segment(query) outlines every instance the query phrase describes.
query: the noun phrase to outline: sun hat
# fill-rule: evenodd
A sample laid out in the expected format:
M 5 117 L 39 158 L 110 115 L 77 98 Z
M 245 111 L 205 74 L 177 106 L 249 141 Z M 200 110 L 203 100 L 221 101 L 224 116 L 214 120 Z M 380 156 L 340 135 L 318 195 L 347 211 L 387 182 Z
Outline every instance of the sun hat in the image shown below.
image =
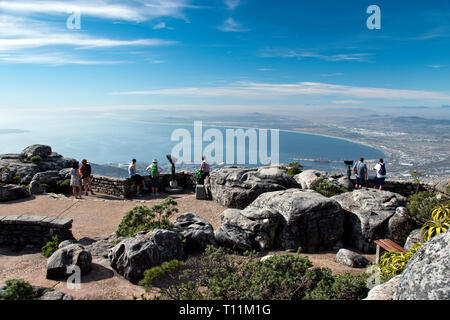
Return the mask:
M 158 162 L 157 159 L 153 159 L 152 163 L 157 163 Z

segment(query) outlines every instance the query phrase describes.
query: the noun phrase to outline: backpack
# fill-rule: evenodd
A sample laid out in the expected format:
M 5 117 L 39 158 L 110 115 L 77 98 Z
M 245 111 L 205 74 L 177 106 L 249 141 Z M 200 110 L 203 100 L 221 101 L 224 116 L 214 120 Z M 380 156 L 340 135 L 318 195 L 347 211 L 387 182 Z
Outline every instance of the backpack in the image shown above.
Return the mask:
M 387 175 L 386 174 L 385 164 L 383 162 L 381 165 L 380 163 L 380 168 L 378 172 L 379 175 L 383 176 Z
M 151 172 L 151 176 L 154 177 L 158 174 L 158 169 L 157 165 L 153 164 L 152 163 Z
M 91 175 L 91 166 L 88 164 L 84 164 L 86 165 L 82 165 L 82 168 L 81 166 L 80 171 L 83 177 L 90 177 Z
M 354 174 L 357 175 L 357 165 L 355 165 L 353 169 Z

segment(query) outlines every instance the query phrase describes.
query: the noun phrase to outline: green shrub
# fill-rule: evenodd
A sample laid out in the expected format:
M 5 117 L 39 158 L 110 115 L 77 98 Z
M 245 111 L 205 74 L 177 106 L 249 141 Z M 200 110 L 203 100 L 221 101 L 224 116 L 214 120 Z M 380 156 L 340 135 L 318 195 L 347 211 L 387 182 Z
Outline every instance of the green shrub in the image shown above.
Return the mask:
M 296 162 L 291 162 L 286 166 L 280 166 L 280 169 L 285 170 L 287 175 L 288 175 L 292 177 L 302 172 L 302 170 L 303 166 L 300 163 Z
M 331 197 L 342 193 L 348 192 L 349 191 L 345 188 L 329 182 L 326 182 L 322 177 L 318 179 L 311 185 L 311 189 L 312 189 L 321 194 L 327 197 Z
M 57 192 L 63 193 L 68 192 L 71 190 L 70 181 L 70 179 L 67 179 L 63 180 L 57 181 L 56 185 L 57 189 Z
M 408 201 L 406 206 L 411 217 L 418 225 L 422 225 L 431 219 L 431 213 L 435 207 L 444 202 L 444 200 L 439 200 L 436 196 L 436 194 L 428 191 L 423 191 L 416 194 L 411 195 L 408 197 Z
M 257 258 L 253 252 L 238 256 L 223 248 L 208 247 L 203 255 L 187 261 L 184 274 L 180 278 L 185 280 L 180 284 L 161 289 L 159 299 L 184 299 L 197 300 L 201 299 L 216 300 L 293 300 L 312 299 L 317 300 L 340 299 L 361 299 L 367 296 L 367 288 L 364 275 L 354 276 L 349 274 L 333 276 L 329 268 L 312 268 L 312 264 L 308 258 L 295 254 L 276 255 L 263 261 Z
M 44 256 L 48 258 L 49 257 L 56 251 L 58 250 L 58 247 L 61 242 L 57 234 L 52 238 L 53 240 L 48 242 L 42 247 L 41 251 Z
M 37 294 L 31 285 L 27 282 L 22 279 L 11 279 L 6 281 L 6 287 L 4 291 L 0 294 L 0 300 L 26 300 L 35 298 Z
M 42 159 L 40 156 L 39 156 L 34 156 L 30 158 L 30 161 L 33 163 L 37 163 L 43 160 Z
M 41 184 L 41 187 L 44 192 L 46 192 L 50 191 L 48 185 L 46 184 Z
M 379 266 L 382 278 L 386 280 L 395 276 L 402 273 L 408 262 L 420 248 L 423 243 L 419 242 L 414 245 L 406 252 L 390 251 L 392 252 L 384 252 L 380 257 L 379 262 Z
M 431 219 L 424 224 L 421 228 L 420 232 L 422 236 L 423 241 L 428 241 L 433 237 L 440 234 L 445 232 L 449 229 L 450 223 L 450 203 L 446 203 L 448 204 L 441 205 L 434 208 L 431 214 Z
M 161 266 L 157 266 L 152 268 L 145 271 L 143 279 L 139 283 L 139 285 L 144 286 L 147 292 L 150 291 L 153 286 L 153 282 L 157 279 L 167 274 L 172 280 L 176 280 L 175 277 L 175 271 L 185 266 L 184 262 L 177 260 L 173 260 L 169 262 L 164 262 Z
M 175 202 L 171 197 L 167 198 L 161 203 L 154 205 L 150 210 L 147 206 L 139 205 L 127 212 L 125 216 L 120 223 L 116 232 L 116 236 L 132 236 L 138 232 L 143 231 L 149 231 L 157 228 L 162 229 L 170 229 L 172 225 L 169 219 L 175 212 L 178 212 L 176 200 Z

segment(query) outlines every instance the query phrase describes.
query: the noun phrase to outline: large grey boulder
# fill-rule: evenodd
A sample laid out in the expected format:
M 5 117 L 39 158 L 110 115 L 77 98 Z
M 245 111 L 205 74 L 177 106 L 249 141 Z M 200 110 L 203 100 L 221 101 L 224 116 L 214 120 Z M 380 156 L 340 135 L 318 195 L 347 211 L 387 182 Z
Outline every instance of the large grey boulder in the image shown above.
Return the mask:
M 213 171 L 210 176 L 210 183 L 212 198 L 221 204 L 230 208 L 235 208 L 242 209 L 254 201 L 257 197 L 263 193 L 299 187 L 298 183 L 291 177 L 282 170 L 276 167 L 245 168 L 241 167 L 225 167 Z
M 394 296 L 394 300 L 450 300 L 450 232 L 448 231 L 435 237 L 423 244 L 416 254 L 410 259 L 401 275 L 401 279 Z
M 213 227 L 209 222 L 196 215 L 192 213 L 185 213 L 177 218 L 173 224 L 174 227 L 173 230 L 179 232 L 183 237 L 185 241 L 185 248 L 187 252 L 203 251 L 209 244 L 215 246 L 216 244 Z
M 40 182 L 35 180 L 33 182 L 32 180 L 29 186 L 29 190 L 30 194 L 34 195 L 35 194 L 42 194 L 44 191 Z
M 395 227 L 398 223 L 393 221 L 389 229 L 389 221 L 396 213 L 397 208 L 405 206 L 407 199 L 401 195 L 391 192 L 372 189 L 359 189 L 354 191 L 341 194 L 330 198 L 337 201 L 345 211 L 345 240 L 346 244 L 359 250 L 366 253 L 373 253 L 375 250 L 374 240 L 390 237 L 395 239 L 397 235 L 396 230 L 401 233 L 402 231 Z
M 221 215 L 222 222 L 221 226 L 215 233 L 215 237 L 217 242 L 222 245 L 231 247 L 235 247 L 242 250 L 264 250 L 273 247 L 277 228 L 280 217 L 279 212 L 257 208 L 250 206 L 243 210 L 235 209 L 226 209 Z
M 446 177 L 448 178 L 444 178 L 437 181 L 433 186 L 435 190 L 447 196 L 448 197 L 450 197 L 450 178 Z
M 78 244 L 72 244 L 63 247 L 59 249 L 51 255 L 47 261 L 47 279 L 55 279 L 57 280 L 69 277 L 74 271 L 67 270 L 68 267 L 75 265 L 79 267 L 82 275 L 84 275 L 90 272 L 91 268 L 92 257 L 89 251 L 85 250 L 85 248 Z
M 59 180 L 61 182 L 61 178 L 59 174 L 59 171 L 53 170 L 50 171 L 40 172 L 34 175 L 34 176 L 31 181 L 38 181 L 41 185 L 43 184 L 55 186 Z
M 39 156 L 42 158 L 49 156 L 52 152 L 52 150 L 50 146 L 46 145 L 35 144 L 24 149 L 21 153 L 24 157 L 30 158 L 34 156 Z
M 364 299 L 362 300 L 393 300 L 394 295 L 396 291 L 401 278 L 401 275 L 399 275 L 382 284 L 378 285 L 374 287 L 369 291 L 368 296 Z
M 341 264 L 354 268 L 365 268 L 369 262 L 365 257 L 353 251 L 346 249 L 343 248 L 338 251 L 335 258 L 335 261 Z
M 5 186 L 0 186 L 0 202 L 6 201 L 10 201 L 28 197 L 30 196 L 29 192 L 23 187 L 21 186 L 11 185 L 7 185 Z
M 405 243 L 404 248 L 407 250 L 411 249 L 415 244 L 420 242 L 422 241 L 422 237 L 420 233 L 420 229 L 414 229 L 414 230 L 410 232 Z
M 316 192 L 297 189 L 284 190 L 262 194 L 251 204 L 243 210 L 228 209 L 222 213 L 222 224 L 215 234 L 217 241 L 222 244 L 230 244 L 247 249 L 265 250 L 274 247 L 296 250 L 300 246 L 304 252 L 314 252 L 324 249 L 332 249 L 343 236 L 344 228 L 344 214 L 339 204 L 335 201 L 325 197 Z
M 176 259 L 184 259 L 185 255 L 182 240 L 182 236 L 177 232 L 166 230 L 157 229 L 146 234 L 140 233 L 134 237 L 125 239 L 110 250 L 108 257 L 112 268 L 132 283 L 136 283 L 141 280 L 145 271 L 164 262 Z
M 410 217 L 407 208 L 403 207 L 397 207 L 394 215 L 390 218 L 388 222 L 387 237 L 395 242 L 401 246 L 404 246 L 410 232 L 414 229 L 415 225 L 414 221 Z
M 315 182 L 317 182 L 320 178 L 324 178 L 328 177 L 328 173 L 326 172 L 315 170 L 306 170 L 294 176 L 294 179 L 301 185 L 302 189 L 311 189 L 311 188 Z

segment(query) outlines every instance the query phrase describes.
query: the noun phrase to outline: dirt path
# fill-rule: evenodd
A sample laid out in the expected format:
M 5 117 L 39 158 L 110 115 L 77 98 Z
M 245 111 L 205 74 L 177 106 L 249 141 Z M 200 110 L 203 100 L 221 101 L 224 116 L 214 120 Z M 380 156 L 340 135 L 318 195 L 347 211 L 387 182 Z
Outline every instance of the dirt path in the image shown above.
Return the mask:
M 14 201 L 0 204 L 0 216 L 17 215 L 36 215 L 67 217 L 73 219 L 72 231 L 75 238 L 80 239 L 84 237 L 94 238 L 99 237 L 107 237 L 115 231 L 125 213 L 136 205 L 143 204 L 150 207 L 164 199 L 167 195 L 162 195 L 156 199 L 146 196 L 137 200 L 125 200 L 104 195 L 87 196 L 82 200 L 76 200 L 62 196 L 40 195 L 30 199 Z M 68 289 L 66 283 L 46 279 L 46 258 L 38 252 L 26 249 L 18 253 L 12 251 L 7 248 L 0 248 L 0 285 L 3 285 L 6 280 L 14 278 L 22 278 L 34 285 L 50 287 L 70 295 L 76 299 L 115 300 L 133 299 L 133 295 L 138 296 L 145 292 L 143 288 L 132 284 L 112 270 L 107 260 L 99 258 L 94 258 L 91 272 L 82 278 L 81 290 Z M 173 219 L 186 212 L 192 212 L 207 220 L 217 229 L 220 225 L 220 215 L 226 208 L 213 201 L 197 201 L 194 194 L 180 194 L 171 196 L 178 202 L 179 213 L 174 215 Z M 355 274 L 362 272 L 366 269 L 355 269 L 338 264 L 334 260 L 336 251 L 326 253 L 306 254 L 315 267 L 328 267 L 335 273 L 342 273 L 349 272 Z M 369 260 L 374 261 L 374 255 L 365 255 Z M 270 252 L 267 254 L 279 254 L 285 252 Z

